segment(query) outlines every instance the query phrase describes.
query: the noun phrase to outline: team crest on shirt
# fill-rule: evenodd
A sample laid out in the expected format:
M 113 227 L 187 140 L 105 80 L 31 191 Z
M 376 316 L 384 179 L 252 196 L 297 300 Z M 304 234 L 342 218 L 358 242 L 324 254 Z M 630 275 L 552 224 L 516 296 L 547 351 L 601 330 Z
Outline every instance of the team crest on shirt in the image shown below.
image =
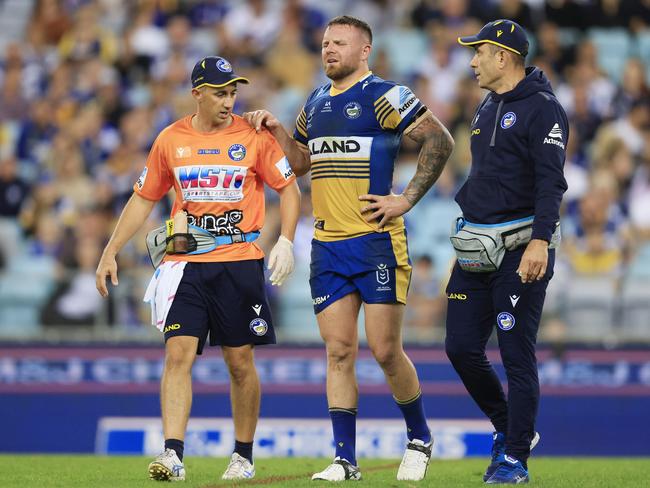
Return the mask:
M 229 157 L 234 161 L 241 161 L 246 155 L 246 149 L 244 145 L 238 144 L 234 144 L 229 147 L 228 152 Z
M 504 114 L 501 120 L 500 125 L 503 129 L 507 129 L 513 126 L 516 122 L 517 118 L 515 113 L 513 112 L 506 112 L 508 113 Z
M 266 334 L 268 330 L 268 326 L 267 322 L 263 319 L 259 317 L 252 320 L 249 325 L 250 329 L 254 334 L 258 336 L 262 336 Z
M 146 165 L 141 174 L 136 182 L 136 185 L 140 191 L 143 187 L 145 182 L 148 170 L 148 167 L 147 169 Z
M 221 71 L 227 73 L 231 73 L 232 71 L 232 67 L 229 62 L 222 58 L 219 58 L 216 63 L 216 67 Z
M 352 101 L 344 106 L 344 114 L 347 118 L 352 120 L 358 118 L 361 114 L 362 110 L 360 104 L 354 101 Z
M 505 331 L 511 330 L 514 326 L 516 321 L 513 315 L 508 312 L 500 312 L 497 317 L 497 323 L 499 328 Z

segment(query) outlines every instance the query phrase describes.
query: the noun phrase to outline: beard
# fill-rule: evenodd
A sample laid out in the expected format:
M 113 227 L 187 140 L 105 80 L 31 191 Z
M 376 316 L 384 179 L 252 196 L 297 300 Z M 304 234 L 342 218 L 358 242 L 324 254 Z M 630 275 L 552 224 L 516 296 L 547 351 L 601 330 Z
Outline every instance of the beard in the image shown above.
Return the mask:
M 356 71 L 356 67 L 351 66 L 342 64 L 339 61 L 339 64 L 335 66 L 329 66 L 325 65 L 324 68 L 325 73 L 328 78 L 334 81 L 337 81 L 345 78 Z

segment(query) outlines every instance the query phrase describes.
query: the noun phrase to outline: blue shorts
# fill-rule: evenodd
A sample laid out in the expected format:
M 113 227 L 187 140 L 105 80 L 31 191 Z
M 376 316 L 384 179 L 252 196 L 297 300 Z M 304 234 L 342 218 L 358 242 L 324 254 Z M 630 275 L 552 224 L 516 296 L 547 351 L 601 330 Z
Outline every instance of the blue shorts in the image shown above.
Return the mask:
M 165 341 L 174 336 L 190 336 L 200 338 L 196 354 L 201 354 L 208 336 L 211 346 L 220 345 L 234 347 L 250 344 L 256 345 L 276 343 L 269 304 L 265 289 L 263 259 L 230 262 L 208 263 L 187 263 L 180 283 L 165 323 L 164 333 Z
M 358 292 L 365 303 L 405 303 L 411 276 L 411 264 L 408 255 L 406 231 L 402 228 L 389 232 L 371 233 L 359 237 L 329 242 L 312 240 L 310 283 L 313 307 L 316 314 L 347 294 Z

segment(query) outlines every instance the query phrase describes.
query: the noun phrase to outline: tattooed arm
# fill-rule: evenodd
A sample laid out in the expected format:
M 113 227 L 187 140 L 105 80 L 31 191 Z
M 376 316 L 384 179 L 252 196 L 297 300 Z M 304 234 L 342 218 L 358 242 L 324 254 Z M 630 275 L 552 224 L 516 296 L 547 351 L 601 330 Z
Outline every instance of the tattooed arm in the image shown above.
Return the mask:
M 454 146 L 454 142 L 447 128 L 428 110 L 407 128 L 405 135 L 417 142 L 422 144 L 419 155 L 416 172 L 404 191 L 401 195 L 363 195 L 359 197 L 360 200 L 372 202 L 362 209 L 362 213 L 373 211 L 365 219 L 370 222 L 379 219 L 378 229 L 382 230 L 385 224 L 391 219 L 401 216 L 413 207 L 431 187 L 439 177 Z

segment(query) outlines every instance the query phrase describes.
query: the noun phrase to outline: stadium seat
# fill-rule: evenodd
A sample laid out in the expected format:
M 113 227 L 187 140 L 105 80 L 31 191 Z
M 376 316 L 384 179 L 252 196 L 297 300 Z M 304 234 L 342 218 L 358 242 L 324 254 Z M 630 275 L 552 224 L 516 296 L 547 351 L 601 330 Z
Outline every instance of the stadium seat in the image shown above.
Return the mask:
M 52 291 L 55 283 L 55 272 L 56 262 L 48 256 L 29 256 L 20 254 L 10 262 L 7 270 L 0 278 L 0 322 L 3 334 L 15 335 L 27 334 L 34 330 L 38 330 L 40 310 Z
M 635 45 L 634 54 L 639 56 L 644 63 L 646 67 L 646 77 L 650 79 L 650 31 L 644 31 L 637 34 L 636 39 Z
M 613 337 L 615 332 L 613 325 L 616 306 L 616 283 L 614 279 L 608 276 L 606 277 L 576 277 L 571 280 L 566 295 L 567 339 L 572 340 L 602 341 Z
M 436 276 L 440 278 L 447 273 L 447 263 L 455 256 L 449 240 L 450 231 L 452 223 L 461 212 L 455 201 L 443 199 L 428 199 L 420 201 L 406 216 L 406 220 L 409 242 L 410 255 L 412 259 L 422 255 L 429 255 L 434 261 L 436 269 Z
M 635 341 L 643 340 L 647 341 L 648 333 L 650 329 L 650 283 L 647 278 L 643 279 L 627 278 L 624 284 L 621 293 L 621 304 L 620 327 L 621 336 L 624 340 Z
M 590 40 L 594 43 L 598 51 L 598 62 L 601 68 L 616 82 L 620 81 L 621 75 L 626 62 L 631 53 L 632 43 L 630 36 L 624 29 L 604 29 L 594 28 L 589 31 L 588 36 Z
M 385 50 L 392 69 L 395 73 L 401 77 L 407 76 L 413 72 L 414 68 L 420 64 L 422 59 L 429 55 L 428 51 L 429 47 L 427 38 L 422 32 L 414 29 L 392 29 L 379 35 L 375 43 L 375 51 Z

